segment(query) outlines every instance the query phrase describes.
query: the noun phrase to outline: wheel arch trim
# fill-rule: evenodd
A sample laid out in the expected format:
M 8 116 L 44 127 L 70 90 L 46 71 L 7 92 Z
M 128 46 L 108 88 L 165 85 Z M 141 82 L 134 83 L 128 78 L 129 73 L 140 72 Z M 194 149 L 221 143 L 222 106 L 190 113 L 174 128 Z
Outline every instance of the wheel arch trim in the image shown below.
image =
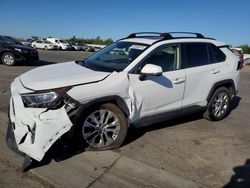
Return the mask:
M 237 93 L 235 85 L 233 80 L 231 79 L 225 79 L 227 80 L 223 80 L 215 83 L 211 88 L 206 100 L 207 100 L 208 103 L 211 98 L 213 94 L 219 87 L 224 87 L 222 86 L 229 88 L 227 89 L 231 89 L 230 93 L 233 95 L 235 95 Z
M 81 112 L 90 107 L 94 105 L 100 105 L 104 103 L 110 103 L 108 102 L 116 104 L 123 112 L 127 118 L 130 114 L 130 112 L 128 107 L 125 101 L 120 96 L 114 95 L 110 95 L 112 96 L 107 96 L 94 99 L 84 104 L 83 105 L 83 109 L 82 107 Z

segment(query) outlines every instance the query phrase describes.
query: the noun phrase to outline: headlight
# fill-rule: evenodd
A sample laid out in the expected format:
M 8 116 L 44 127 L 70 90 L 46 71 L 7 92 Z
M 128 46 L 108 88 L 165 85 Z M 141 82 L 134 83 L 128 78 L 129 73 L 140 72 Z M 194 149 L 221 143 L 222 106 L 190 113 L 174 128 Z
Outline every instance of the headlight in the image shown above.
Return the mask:
M 15 48 L 13 49 L 21 53 L 28 53 L 28 51 L 20 48 Z
M 58 103 L 58 102 L 62 95 L 66 93 L 70 88 L 61 88 L 54 91 L 51 91 L 42 93 L 24 94 L 21 95 L 24 103 L 25 107 L 44 108 L 55 108 Z

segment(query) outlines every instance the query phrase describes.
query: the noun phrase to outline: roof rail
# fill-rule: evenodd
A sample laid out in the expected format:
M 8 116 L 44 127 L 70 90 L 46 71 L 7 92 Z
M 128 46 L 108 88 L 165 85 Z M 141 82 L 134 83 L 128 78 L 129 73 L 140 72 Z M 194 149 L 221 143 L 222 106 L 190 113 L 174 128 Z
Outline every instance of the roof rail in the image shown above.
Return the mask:
M 163 37 L 165 39 L 170 39 L 173 37 L 168 33 L 152 32 L 136 32 L 138 33 L 133 33 L 131 34 L 127 37 L 125 38 L 134 38 L 141 37 L 138 35 L 144 35 L 144 37 L 152 37 L 156 36 Z
M 155 36 L 164 37 L 160 40 L 165 40 L 177 38 L 194 38 L 192 37 L 173 37 L 173 34 L 188 34 L 195 35 L 194 39 L 195 38 L 207 38 L 205 37 L 200 33 L 188 32 L 166 32 L 162 33 L 158 32 L 139 32 L 137 33 L 133 33 L 131 34 L 127 37 L 125 38 L 131 38 L 144 37 L 142 36 L 147 37 L 153 37 Z
M 170 35 L 175 34 L 189 34 L 196 35 L 196 38 L 205 38 L 201 33 L 187 32 L 168 32 Z M 184 37 L 183 36 L 183 38 L 184 38 Z

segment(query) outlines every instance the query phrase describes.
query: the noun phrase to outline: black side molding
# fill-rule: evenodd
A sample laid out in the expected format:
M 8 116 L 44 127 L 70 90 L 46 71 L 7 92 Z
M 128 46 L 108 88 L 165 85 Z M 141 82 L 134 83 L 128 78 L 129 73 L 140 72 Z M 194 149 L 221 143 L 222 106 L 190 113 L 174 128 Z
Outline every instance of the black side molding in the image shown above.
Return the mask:
M 95 99 L 94 99 L 87 103 L 83 105 L 82 111 L 83 110 L 91 106 L 96 104 L 100 104 L 108 102 L 113 102 L 118 105 L 118 106 L 124 113 L 127 117 L 131 114 L 130 113 L 129 110 L 125 102 L 120 96 L 113 95 L 109 96 L 103 97 Z

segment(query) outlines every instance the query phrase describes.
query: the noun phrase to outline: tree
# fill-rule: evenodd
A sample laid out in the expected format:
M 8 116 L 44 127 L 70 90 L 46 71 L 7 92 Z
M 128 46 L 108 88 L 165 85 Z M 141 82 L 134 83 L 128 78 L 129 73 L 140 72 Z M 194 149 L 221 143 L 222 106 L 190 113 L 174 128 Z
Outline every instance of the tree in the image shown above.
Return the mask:
M 105 40 L 101 39 L 101 38 L 102 37 L 98 36 L 95 38 L 77 38 L 74 34 L 74 36 L 67 40 L 68 42 L 73 43 L 88 44 L 93 44 L 108 45 L 113 43 L 113 40 L 110 38 L 109 38 Z
M 114 41 L 110 38 L 106 39 L 103 43 L 103 44 L 108 45 L 112 44 L 113 42 Z

